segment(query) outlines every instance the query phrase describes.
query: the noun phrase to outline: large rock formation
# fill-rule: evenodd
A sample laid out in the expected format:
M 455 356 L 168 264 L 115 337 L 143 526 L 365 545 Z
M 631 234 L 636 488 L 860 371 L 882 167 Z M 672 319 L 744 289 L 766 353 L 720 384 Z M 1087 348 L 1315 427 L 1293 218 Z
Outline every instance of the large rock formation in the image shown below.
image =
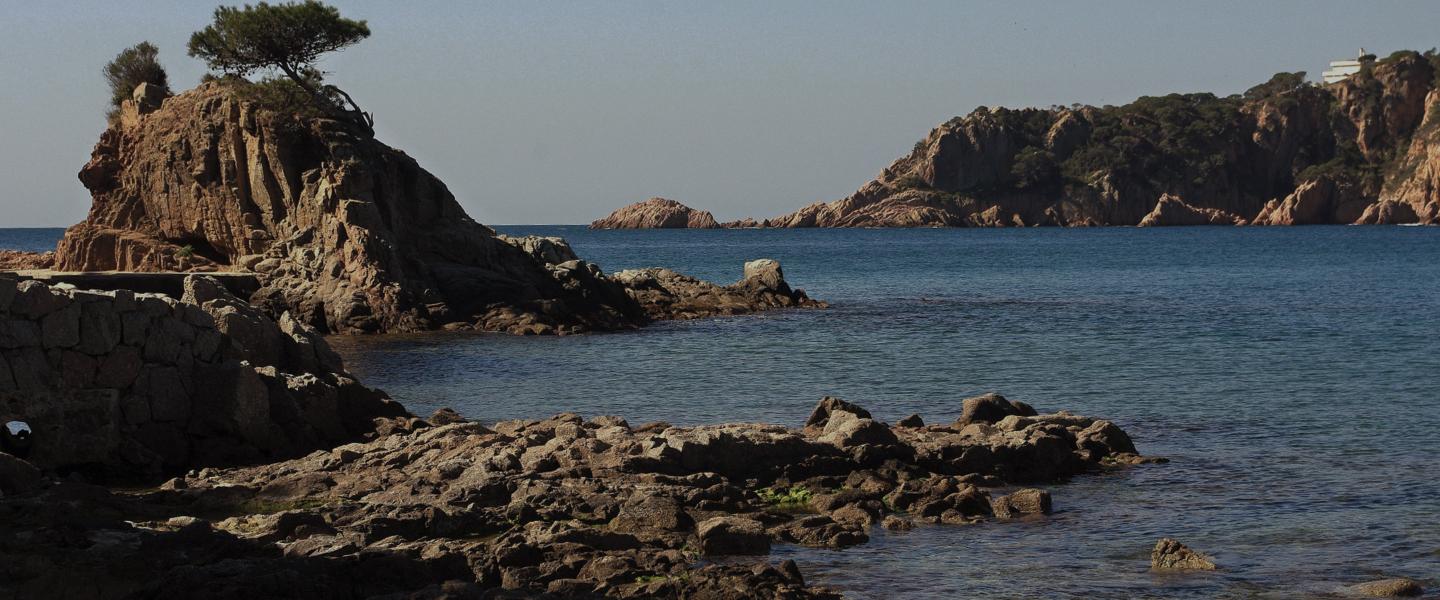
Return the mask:
M 1234 215 L 1216 209 L 1197 208 L 1186 203 L 1181 199 L 1167 193 L 1159 199 L 1151 212 L 1138 223 L 1139 227 L 1172 226 L 1222 225 L 1234 225 L 1244 221 Z
M 1440 214 L 1440 55 L 1399 52 L 1338 83 L 1321 86 L 1306 84 L 1296 74 L 1283 74 L 1242 94 L 1222 99 L 1211 94 L 1180 94 L 1142 98 L 1123 106 L 1034 109 L 980 108 L 942 124 L 850 197 L 827 203 L 815 203 L 780 217 L 725 222 L 725 227 L 893 227 L 1184 224 L 1438 223 Z
M 362 438 L 376 430 L 376 418 L 405 416 L 404 410 L 382 393 L 360 385 L 347 375 L 339 358 L 316 332 L 289 318 L 274 323 L 212 279 L 194 276 L 187 280 L 185 303 L 163 295 L 86 291 L 0 277 L 0 421 L 17 420 L 30 424 L 29 459 L 43 469 L 86 470 L 108 476 L 143 476 L 207 465 L 226 465 L 284 458 Z
M 823 419 L 804 429 L 754 424 L 673 427 L 665 424 L 631 425 L 619 417 L 584 419 L 570 413 L 539 421 L 445 424 L 345 446 L 272 465 L 190 473 L 146 494 L 120 498 L 68 482 L 0 499 L 0 554 L 1 586 L 17 597 L 172 597 L 201 589 L 212 598 L 527 597 L 702 598 L 838 598 L 836 593 L 808 584 L 795 562 L 700 560 L 726 554 L 767 555 L 775 542 L 835 549 L 865 543 L 871 526 L 888 517 L 900 529 L 915 520 L 941 526 L 1017 518 L 1043 518 L 1053 500 L 1044 490 L 991 491 L 1013 480 L 1057 481 L 1078 473 L 1142 461 L 1121 431 L 1110 422 L 1065 414 L 1018 417 L 957 427 L 890 428 L 848 402 L 826 401 Z
M 69 229 L 58 247 L 57 270 L 248 270 L 257 273 L 265 285 L 252 300 L 277 317 L 288 310 L 298 319 L 329 333 L 428 329 L 454 322 L 470 322 L 501 309 L 558 327 L 599 330 L 631 327 L 644 322 L 644 313 L 616 286 L 600 280 L 562 281 L 524 251 L 468 217 L 444 184 L 405 154 L 358 133 L 345 123 L 280 114 L 242 100 L 233 83 L 211 82 L 157 104 L 127 103 L 120 119 L 103 134 L 79 177 L 95 198 L 88 220 Z
M 654 229 L 677 228 L 706 229 L 719 227 L 712 214 L 706 211 L 698 211 L 674 200 L 656 197 L 620 208 L 606 217 L 591 223 L 590 229 Z

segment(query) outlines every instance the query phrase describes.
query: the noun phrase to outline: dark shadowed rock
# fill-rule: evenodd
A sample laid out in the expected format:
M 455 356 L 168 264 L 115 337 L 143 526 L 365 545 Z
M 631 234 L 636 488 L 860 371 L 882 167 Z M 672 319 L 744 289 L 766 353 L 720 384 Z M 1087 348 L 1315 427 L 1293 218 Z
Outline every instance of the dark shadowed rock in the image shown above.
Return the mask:
M 820 400 L 806 421 L 804 426 L 808 428 L 815 427 L 823 429 L 831 417 L 838 413 L 846 413 L 864 419 L 872 419 L 871 413 L 857 405 L 843 400 L 837 397 L 826 396 Z

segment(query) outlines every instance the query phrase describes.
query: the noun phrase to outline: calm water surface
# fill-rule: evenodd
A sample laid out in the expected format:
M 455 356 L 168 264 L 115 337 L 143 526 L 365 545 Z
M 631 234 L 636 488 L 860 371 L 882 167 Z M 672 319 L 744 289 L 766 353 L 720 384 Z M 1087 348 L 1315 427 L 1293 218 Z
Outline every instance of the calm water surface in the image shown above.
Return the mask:
M 640 332 L 555 338 L 438 334 L 335 339 L 353 371 L 421 413 L 449 405 L 474 418 L 544 417 L 562 410 L 684 423 L 753 420 L 799 425 L 820 395 L 840 395 L 891 421 L 913 412 L 937 422 L 957 417 L 961 397 L 994 390 L 1050 411 L 1062 409 L 1110 418 L 1130 432 L 1144 453 L 1170 457 L 1172 462 L 1053 485 L 1057 513 L 1043 522 L 921 527 L 909 533 L 875 532 L 870 544 L 838 552 L 780 546 L 774 558 L 795 557 L 811 581 L 841 588 L 850 597 L 1292 598 L 1329 595 L 1341 584 L 1383 576 L 1411 576 L 1440 588 L 1440 251 L 1440 228 L 1365 227 L 1010 230 L 589 231 L 575 226 L 502 227 L 507 233 L 561 235 L 607 271 L 659 264 L 719 282 L 738 279 L 743 261 L 766 256 L 781 260 L 791 282 L 834 304 L 832 309 L 656 325 Z M 1166 534 L 1215 555 L 1223 572 L 1162 577 L 1148 572 L 1148 548 Z

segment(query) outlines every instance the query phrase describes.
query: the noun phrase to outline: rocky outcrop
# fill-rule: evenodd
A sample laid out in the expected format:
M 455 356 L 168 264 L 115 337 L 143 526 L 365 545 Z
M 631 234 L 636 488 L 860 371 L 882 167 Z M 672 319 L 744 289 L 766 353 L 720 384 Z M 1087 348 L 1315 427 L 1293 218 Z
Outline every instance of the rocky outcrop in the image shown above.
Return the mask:
M 377 418 L 405 416 L 404 410 L 381 393 L 356 383 L 319 334 L 290 318 L 275 323 L 210 278 L 191 276 L 184 303 L 163 295 L 86 291 L 0 277 L 0 421 L 20 420 L 32 427 L 28 459 L 43 469 L 83 470 L 111 477 L 148 476 L 200 466 L 227 465 L 285 458 L 374 434 Z
M 407 156 L 340 122 L 278 114 L 241 99 L 236 82 L 212 82 L 158 102 L 149 91 L 124 105 L 120 118 L 102 135 L 80 177 L 95 199 L 86 221 L 69 228 L 59 245 L 54 269 L 68 271 L 240 271 L 254 273 L 261 285 L 249 300 L 277 320 L 283 313 L 326 334 L 456 328 L 535 334 L 625 329 L 640 326 L 652 318 L 624 289 L 555 238 L 507 238 L 470 219 L 443 183 Z M 714 220 L 704 213 L 694 215 L 694 227 Z
M 942 124 L 849 197 L 829 203 L 815 203 L 783 216 L 726 223 L 734 227 L 934 227 L 1059 226 L 1264 223 L 1279 224 L 1408 222 L 1433 223 L 1440 219 L 1440 114 L 1436 55 L 1400 52 L 1339 83 L 1319 87 L 1282 76 L 1235 97 L 1220 98 L 1210 94 L 1180 94 L 1141 98 L 1125 106 L 1036 109 L 981 108 Z
M 753 423 L 682 427 L 655 424 L 633 427 L 623 419 L 562 414 L 546 420 L 414 425 L 417 429 L 265 466 L 196 471 L 166 483 L 160 490 L 119 498 L 69 482 L 3 498 L 0 526 L 15 534 L 0 537 L 0 558 L 9 570 L 4 581 L 24 597 L 68 597 L 86 589 L 92 597 L 165 596 L 167 591 L 203 589 L 212 597 L 301 596 L 323 589 L 326 597 L 432 597 L 443 591 L 454 597 L 599 596 L 621 598 L 836 598 L 835 593 L 806 584 L 801 565 L 763 559 L 777 543 L 837 548 L 866 542 L 875 523 L 902 530 L 914 523 L 963 524 L 999 517 L 1043 518 L 1052 501 L 1044 490 L 1026 489 L 991 498 L 1010 473 L 1051 473 L 1050 481 L 1140 459 L 1125 451 L 1075 445 L 1083 432 L 1104 421 L 1062 414 L 1003 419 L 1000 426 L 889 428 L 852 404 L 831 399 L 808 430 Z M 891 433 L 878 441 L 852 443 L 829 438 L 825 431 L 858 420 Z M 64 536 L 39 534 L 65 522 L 74 536 L 104 537 L 104 544 L 70 544 Z M 759 555 L 751 560 L 699 560 L 726 555 Z M 81 509 L 95 517 L 76 521 Z
M 1177 570 L 1182 571 L 1191 570 L 1216 570 L 1217 566 L 1208 556 L 1194 551 L 1183 544 L 1171 538 L 1161 538 L 1154 547 L 1151 554 L 1151 568 L 1159 570 Z
M 779 262 L 769 259 L 745 262 L 742 279 L 732 285 L 722 286 L 690 277 L 662 268 L 620 271 L 613 276 L 652 319 L 690 319 L 715 316 L 738 315 L 779 308 L 813 308 L 826 307 L 826 303 L 810 299 L 803 290 L 791 288 L 784 278 Z
M 1218 225 L 1235 225 L 1244 222 L 1240 217 L 1215 209 L 1197 208 L 1186 203 L 1176 196 L 1165 194 L 1160 197 L 1152 211 L 1139 222 L 1139 227 Z
M 623 207 L 603 218 L 590 223 L 590 229 L 668 229 L 679 228 L 706 229 L 719 227 L 712 214 L 706 211 L 698 211 L 674 200 L 656 197 Z
M 46 252 L 40 253 L 9 250 L 0 250 L 0 271 L 34 270 L 49 269 L 55 264 L 56 256 L 54 252 Z
M 433 328 L 456 322 L 471 322 L 500 309 L 555 326 L 586 330 L 634 327 L 644 321 L 644 313 L 624 296 L 586 287 L 590 281 L 559 281 L 543 264 L 468 217 L 444 184 L 406 155 L 338 122 L 276 114 L 241 99 L 231 83 L 213 82 L 165 100 L 157 107 L 121 119 L 102 135 L 80 177 L 95 199 L 87 221 L 70 228 L 58 247 L 57 270 L 242 270 L 255 272 L 265 284 L 252 300 L 274 317 L 288 311 L 297 319 L 326 332 L 402 331 Z M 515 323 L 502 321 L 495 326 L 505 330 Z

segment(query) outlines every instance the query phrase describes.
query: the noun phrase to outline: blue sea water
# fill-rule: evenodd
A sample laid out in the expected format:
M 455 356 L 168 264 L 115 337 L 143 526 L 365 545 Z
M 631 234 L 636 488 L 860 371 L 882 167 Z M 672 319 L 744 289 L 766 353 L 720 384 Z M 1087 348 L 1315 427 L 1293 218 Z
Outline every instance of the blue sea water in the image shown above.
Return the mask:
M 841 551 L 778 547 L 773 558 L 795 558 L 811 582 L 836 587 L 851 597 L 1288 598 L 1332 595 L 1340 585 L 1386 576 L 1409 576 L 1440 585 L 1440 228 L 1395 227 L 641 231 L 597 231 L 565 226 L 501 227 L 506 233 L 559 235 L 607 271 L 658 264 L 722 283 L 739 278 L 743 261 L 767 256 L 782 261 L 788 280 L 834 307 L 657 325 L 633 333 L 538 338 L 472 334 L 435 334 L 334 339 L 353 372 L 421 413 L 448 405 L 473 418 L 541 417 L 563 411 L 690 424 L 742 420 L 800 424 L 821 395 L 841 395 L 889 421 L 917 412 L 931 422 L 953 420 L 965 396 L 994 390 L 1047 411 L 1064 410 L 1112 419 L 1130 432 L 1143 453 L 1169 457 L 1169 464 L 1148 465 L 1051 486 L 1057 513 L 1039 522 L 923 527 L 902 534 L 875 530 L 871 543 Z M 1148 572 L 1148 551 L 1164 535 L 1214 555 L 1222 571 L 1164 577 Z M 10 230 L 0 230 L 0 247 L 8 247 Z

